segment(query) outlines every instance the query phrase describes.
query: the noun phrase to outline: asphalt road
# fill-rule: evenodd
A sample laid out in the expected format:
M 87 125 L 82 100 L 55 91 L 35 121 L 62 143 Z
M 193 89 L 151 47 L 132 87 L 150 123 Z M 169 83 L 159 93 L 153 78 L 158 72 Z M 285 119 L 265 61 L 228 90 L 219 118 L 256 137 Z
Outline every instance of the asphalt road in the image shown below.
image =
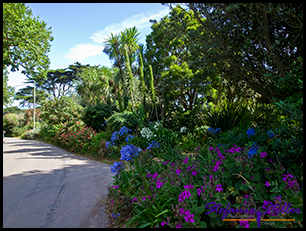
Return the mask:
M 104 211 L 104 199 L 107 194 L 107 185 L 112 182 L 112 176 L 110 170 L 110 166 L 106 164 L 75 155 L 57 147 L 39 141 L 25 140 L 14 138 L 6 138 L 6 142 L 3 146 L 3 227 L 6 228 L 38 228 L 42 227 L 51 228 L 74 228 L 78 227 L 83 228 L 89 227 L 102 228 L 106 228 L 108 224 L 107 214 Z

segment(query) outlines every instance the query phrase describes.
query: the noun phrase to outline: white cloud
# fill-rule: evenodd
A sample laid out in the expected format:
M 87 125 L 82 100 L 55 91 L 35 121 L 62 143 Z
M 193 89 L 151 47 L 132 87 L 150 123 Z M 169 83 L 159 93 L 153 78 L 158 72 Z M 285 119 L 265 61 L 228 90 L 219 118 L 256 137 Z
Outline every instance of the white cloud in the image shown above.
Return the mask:
M 76 45 L 72 48 L 70 50 L 68 54 L 64 56 L 67 59 L 80 62 L 89 57 L 101 54 L 104 47 L 100 45 L 90 44 L 79 44 L 77 45 Z
M 102 44 L 110 33 L 116 34 L 123 30 L 124 28 L 128 28 L 136 26 L 140 29 L 147 27 L 148 27 L 152 24 L 148 21 L 151 19 L 156 19 L 158 20 L 168 14 L 169 10 L 170 9 L 166 8 L 156 13 L 145 14 L 143 13 L 131 16 L 119 23 L 113 23 L 108 26 L 106 26 L 103 30 L 99 30 L 91 35 L 90 38 L 93 39 L 95 43 L 97 43 Z
M 140 30 L 151 25 L 149 21 L 150 19 L 154 19 L 158 20 L 163 17 L 169 13 L 169 9 L 167 8 L 160 11 L 148 13 L 148 12 L 143 13 L 131 16 L 119 23 L 113 23 L 108 26 L 106 26 L 103 30 L 99 30 L 92 34 L 90 37 L 95 43 L 102 44 L 110 33 L 116 34 L 123 30 L 124 28 L 128 28 L 136 26 Z M 63 56 L 67 59 L 80 62 L 89 57 L 97 55 L 102 53 L 104 47 L 103 45 L 87 44 L 79 44 L 70 49 L 69 53 Z

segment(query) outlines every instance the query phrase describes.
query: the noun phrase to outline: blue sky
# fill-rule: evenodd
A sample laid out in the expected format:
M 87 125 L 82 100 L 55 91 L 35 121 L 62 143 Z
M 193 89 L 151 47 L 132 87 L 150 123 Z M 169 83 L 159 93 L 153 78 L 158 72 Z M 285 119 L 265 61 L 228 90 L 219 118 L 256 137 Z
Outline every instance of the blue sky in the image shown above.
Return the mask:
M 158 3 L 24 3 L 31 8 L 34 16 L 46 22 L 48 27 L 52 27 L 52 34 L 55 39 L 51 43 L 51 49 L 49 56 L 51 62 L 50 69 L 66 68 L 71 64 L 77 61 L 83 64 L 98 65 L 110 67 L 112 63 L 109 60 L 107 55 L 102 52 L 103 48 L 103 41 L 111 32 L 115 34 L 121 32 L 125 27 L 129 28 L 135 26 L 139 28 L 140 32 L 140 43 L 145 44 L 145 38 L 151 31 L 149 19 L 155 19 L 158 21 L 169 13 L 169 8 Z M 27 78 L 19 72 L 9 73 L 9 85 L 15 87 L 15 91 L 26 86 L 26 84 L 22 85 Z M 19 106 L 18 102 L 14 102 L 13 106 Z

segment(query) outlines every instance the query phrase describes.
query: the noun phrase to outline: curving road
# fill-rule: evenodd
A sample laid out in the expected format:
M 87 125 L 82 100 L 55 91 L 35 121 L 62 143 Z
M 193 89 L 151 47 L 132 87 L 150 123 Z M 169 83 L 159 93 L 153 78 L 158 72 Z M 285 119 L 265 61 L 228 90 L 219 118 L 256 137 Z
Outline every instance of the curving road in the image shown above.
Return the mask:
M 46 143 L 38 141 L 17 139 L 18 138 L 6 138 L 6 142 L 3 146 L 3 228 L 38 228 L 42 227 L 49 228 L 67 228 L 84 227 L 106 228 L 108 224 L 107 214 L 104 211 L 104 199 L 107 194 L 107 185 L 113 181 L 109 165 L 72 154 L 64 150 Z

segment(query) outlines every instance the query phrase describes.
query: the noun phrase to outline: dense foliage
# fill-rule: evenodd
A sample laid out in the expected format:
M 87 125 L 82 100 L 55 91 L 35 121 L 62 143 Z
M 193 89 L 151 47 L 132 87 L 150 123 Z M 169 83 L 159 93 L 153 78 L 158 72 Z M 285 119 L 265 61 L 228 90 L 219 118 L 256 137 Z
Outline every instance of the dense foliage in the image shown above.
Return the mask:
M 158 20 L 151 20 L 151 32 L 146 38 L 146 46 L 138 43 L 139 32 L 137 27 L 126 28 L 118 34 L 110 34 L 104 44 L 104 52 L 113 63 L 113 67 L 83 65 L 76 63 L 65 69 L 49 70 L 46 80 L 40 79 L 37 83 L 39 100 L 47 99 L 41 102 L 41 123 L 38 128 L 22 135 L 28 139 L 41 139 L 78 154 L 87 155 L 98 160 L 112 159 L 111 171 L 115 180 L 109 185 L 108 208 L 112 214 L 110 218 L 114 227 L 198 227 L 202 228 L 265 227 L 303 228 L 303 49 L 302 4 L 283 3 L 187 3 L 183 4 L 170 4 L 170 14 Z M 11 113 L 4 115 L 4 126 L 10 135 L 19 134 L 31 128 L 25 124 L 32 119 L 30 111 L 22 117 Z M 28 87 L 19 93 L 29 104 L 32 88 Z M 224 221 L 224 218 L 253 218 L 257 221 Z M 267 222 L 258 219 L 295 219 L 295 221 Z M 277 210 L 284 205 L 290 207 L 291 213 Z M 244 209 L 259 210 L 263 213 L 246 213 Z M 209 203 L 217 203 L 214 212 L 209 207 Z M 227 215 L 220 208 L 233 208 Z M 75 92 L 68 97 L 64 95 L 74 88 Z M 219 213 L 215 213 L 219 204 Z
M 66 96 L 61 96 L 60 98 L 56 98 L 52 100 L 47 100 L 42 102 L 42 104 L 41 108 L 42 114 L 41 118 L 48 124 L 55 124 L 64 123 L 67 121 L 76 121 L 80 119 L 82 114 L 83 109 L 80 105 L 76 103 L 70 98 Z
M 113 114 L 118 111 L 117 107 L 113 105 L 103 104 L 104 103 L 99 103 L 95 105 L 89 105 L 84 109 L 82 119 L 86 124 L 88 126 L 98 131 L 105 131 L 106 129 L 106 123 L 107 125 L 106 119 L 110 117 Z

